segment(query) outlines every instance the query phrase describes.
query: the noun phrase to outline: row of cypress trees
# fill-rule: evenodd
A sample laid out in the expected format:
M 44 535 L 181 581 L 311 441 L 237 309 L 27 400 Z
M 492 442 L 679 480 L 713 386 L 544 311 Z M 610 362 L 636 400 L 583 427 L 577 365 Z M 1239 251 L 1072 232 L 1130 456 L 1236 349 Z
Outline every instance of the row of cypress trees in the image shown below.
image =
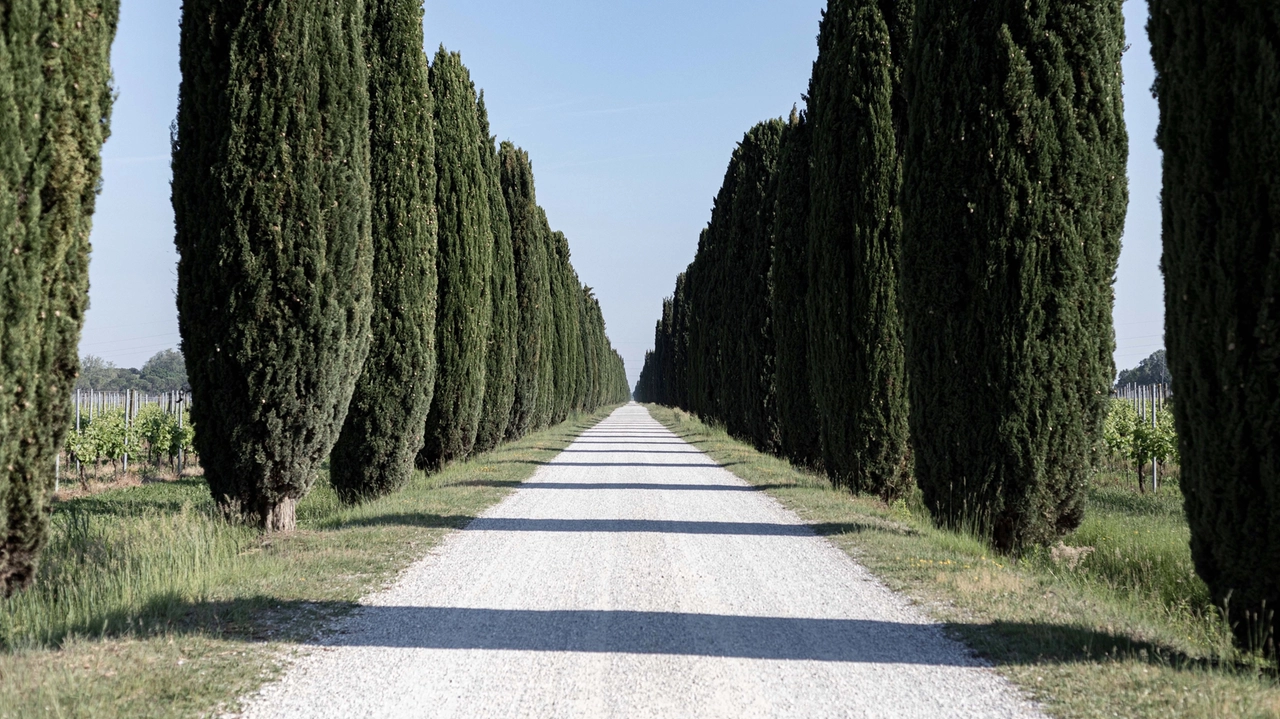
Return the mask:
M 972 529 L 1006 552 L 1052 541 L 1081 522 L 1083 491 L 1095 460 L 1104 401 L 1113 375 L 1112 285 L 1127 205 L 1127 143 L 1121 91 L 1123 20 L 1120 0 L 974 3 L 957 0 L 831 0 L 823 19 L 805 115 L 794 113 L 776 141 L 776 120 L 751 130 L 736 152 L 697 255 L 666 302 L 636 390 L 637 399 L 686 407 L 799 464 L 823 468 L 837 484 L 893 499 L 917 484 L 938 523 Z M 1275 321 L 1280 231 L 1280 167 L 1274 147 L 1280 134 L 1280 14 L 1275 4 L 1150 0 L 1150 33 L 1161 119 L 1157 140 L 1164 153 L 1163 230 L 1167 336 L 1182 468 L 1181 481 L 1197 571 L 1229 614 L 1242 645 L 1274 651 L 1275 611 L 1280 605 L 1280 354 L 1280 326 Z M 741 259 L 760 253 L 754 223 L 772 223 L 768 318 L 742 330 L 732 324 L 740 316 L 758 316 L 757 269 Z M 754 155 L 777 157 L 770 194 L 747 207 L 731 206 L 745 171 L 770 172 Z M 741 373 L 772 362 L 771 393 L 733 398 L 759 378 Z
M 277 0 L 256 4 L 191 0 L 183 6 L 179 113 L 173 151 L 179 321 L 192 389 L 196 442 L 212 494 L 224 509 L 269 531 L 293 528 L 295 502 L 309 490 L 325 457 L 330 459 L 330 481 L 343 501 L 358 502 L 392 491 L 407 481 L 416 466 L 431 471 L 579 412 L 628 399 L 623 360 L 609 345 L 599 304 L 574 273 L 565 236 L 551 231 L 536 201 L 529 157 L 508 143 L 496 147 L 484 103 L 459 55 L 440 48 L 430 64 L 423 51 L 422 0 Z
M 686 407 L 764 449 L 825 472 L 837 485 L 895 500 L 917 485 L 939 524 L 970 527 L 1006 552 L 1049 541 L 1079 524 L 1081 500 L 1113 370 L 1112 281 L 1127 202 L 1120 60 L 1124 42 L 1121 2 L 964 3 L 953 0 L 830 0 L 821 23 L 805 112 L 756 125 L 736 148 L 695 258 L 666 302 L 636 392 L 638 399 Z
M 108 136 L 112 99 L 109 56 L 119 11 L 117 0 L 13 0 L 0 9 L 0 596 L 6 596 L 31 582 L 48 523 L 48 496 L 54 484 L 54 459 L 70 424 L 70 396 L 79 368 L 77 348 L 87 302 L 90 225 L 101 175 L 100 148 Z

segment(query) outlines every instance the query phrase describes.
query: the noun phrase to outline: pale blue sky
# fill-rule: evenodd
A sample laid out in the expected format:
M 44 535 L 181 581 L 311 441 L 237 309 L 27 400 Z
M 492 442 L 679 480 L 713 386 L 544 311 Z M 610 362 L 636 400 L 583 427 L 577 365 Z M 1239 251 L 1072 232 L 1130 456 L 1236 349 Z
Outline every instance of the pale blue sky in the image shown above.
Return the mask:
M 662 299 L 691 259 L 734 145 L 756 121 L 787 114 L 805 89 L 814 56 L 822 0 L 613 0 L 550 0 L 546 2 L 426 0 L 426 40 L 432 53 L 439 43 L 460 52 L 477 85 L 485 90 L 493 133 L 526 148 L 533 160 L 539 200 L 555 228 L 567 233 L 581 280 L 594 287 L 603 307 L 610 339 L 623 355 L 633 384 L 649 346 Z M 168 137 L 177 95 L 178 0 L 124 0 L 113 56 L 117 99 L 112 123 L 113 135 L 104 148 L 104 186 L 94 221 L 89 312 L 81 344 L 81 354 L 97 354 L 124 366 L 138 366 L 156 351 L 178 345 L 174 299 L 176 258 L 169 196 Z M 1131 142 L 1130 175 L 1131 202 L 1116 289 L 1117 364 L 1127 368 L 1162 345 L 1163 289 L 1158 269 L 1160 158 L 1153 141 L 1158 113 L 1149 92 L 1153 76 L 1145 32 L 1146 2 L 1127 0 L 1126 109 Z

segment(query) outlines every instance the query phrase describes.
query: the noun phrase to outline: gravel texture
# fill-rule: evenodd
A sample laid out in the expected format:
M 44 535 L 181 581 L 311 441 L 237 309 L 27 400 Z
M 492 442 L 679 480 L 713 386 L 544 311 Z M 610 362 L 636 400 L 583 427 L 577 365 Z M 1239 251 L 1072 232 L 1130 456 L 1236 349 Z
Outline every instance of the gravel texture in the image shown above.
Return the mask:
M 284 677 L 247 701 L 246 717 L 1017 717 L 1041 717 L 1034 705 L 916 609 L 770 497 L 750 487 L 631 404 L 588 431 L 508 497 L 408 569 L 393 587 L 366 599 L 362 608 L 307 647 Z

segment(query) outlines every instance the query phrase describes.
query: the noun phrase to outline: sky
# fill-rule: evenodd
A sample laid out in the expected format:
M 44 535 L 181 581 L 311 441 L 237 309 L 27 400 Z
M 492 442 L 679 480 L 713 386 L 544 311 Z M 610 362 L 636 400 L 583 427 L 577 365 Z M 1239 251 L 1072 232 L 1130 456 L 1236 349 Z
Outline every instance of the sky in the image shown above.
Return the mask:
M 528 150 L 533 162 L 538 199 L 554 228 L 568 235 L 575 269 L 601 302 L 610 339 L 623 356 L 633 386 L 652 341 L 654 324 L 677 276 L 692 259 L 735 144 L 760 120 L 787 115 L 805 90 L 813 61 L 823 0 L 548 0 L 538 3 L 516 0 L 426 0 L 424 30 L 429 53 L 441 45 L 460 53 L 477 86 L 484 90 L 493 133 Z M 157 351 L 178 346 L 173 218 L 169 197 L 169 136 L 177 105 L 180 0 L 124 0 L 112 58 L 116 92 L 111 135 L 103 149 L 104 177 L 91 237 L 90 304 L 79 350 L 136 368 Z M 1130 367 L 1162 346 L 1163 308 L 1159 226 L 1160 154 L 1153 141 L 1159 113 L 1149 91 L 1154 77 L 1145 30 L 1146 1 L 1126 0 L 1124 6 L 1129 47 L 1124 60 L 1126 117 L 1130 136 L 1130 204 L 1116 284 L 1117 369 Z

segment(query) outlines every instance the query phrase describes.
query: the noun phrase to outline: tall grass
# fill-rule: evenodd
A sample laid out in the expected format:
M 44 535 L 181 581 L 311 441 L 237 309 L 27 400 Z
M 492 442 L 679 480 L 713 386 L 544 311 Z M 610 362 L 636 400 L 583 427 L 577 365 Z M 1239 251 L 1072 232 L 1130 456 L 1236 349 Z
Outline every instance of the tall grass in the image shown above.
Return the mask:
M 184 623 L 214 635 L 231 625 L 252 623 L 252 610 L 286 601 L 345 603 L 361 595 L 368 580 L 363 575 L 379 575 L 409 560 L 403 555 L 414 552 L 396 537 L 417 535 L 399 530 L 405 527 L 437 533 L 466 524 L 475 508 L 493 503 L 584 430 L 608 414 L 608 409 L 574 416 L 565 422 L 428 476 L 419 471 L 408 485 L 392 495 L 356 506 L 342 505 L 322 469 L 314 489 L 297 504 L 298 531 L 291 536 L 265 537 L 252 528 L 226 521 L 217 509 L 201 476 L 108 490 L 55 503 L 49 537 L 32 587 L 0 602 L 0 651 L 57 647 L 74 638 L 157 635 Z
M 201 481 L 188 479 L 171 487 L 146 487 L 147 501 L 125 496 L 129 489 L 58 504 L 52 516 L 50 540 L 43 553 L 34 587 L 0 602 L 0 648 L 17 649 L 56 644 L 70 635 L 109 634 L 142 629 L 149 631 L 175 619 L 181 608 L 205 599 L 229 574 L 237 571 L 240 554 L 258 541 L 254 530 L 229 524 L 215 517 Z

